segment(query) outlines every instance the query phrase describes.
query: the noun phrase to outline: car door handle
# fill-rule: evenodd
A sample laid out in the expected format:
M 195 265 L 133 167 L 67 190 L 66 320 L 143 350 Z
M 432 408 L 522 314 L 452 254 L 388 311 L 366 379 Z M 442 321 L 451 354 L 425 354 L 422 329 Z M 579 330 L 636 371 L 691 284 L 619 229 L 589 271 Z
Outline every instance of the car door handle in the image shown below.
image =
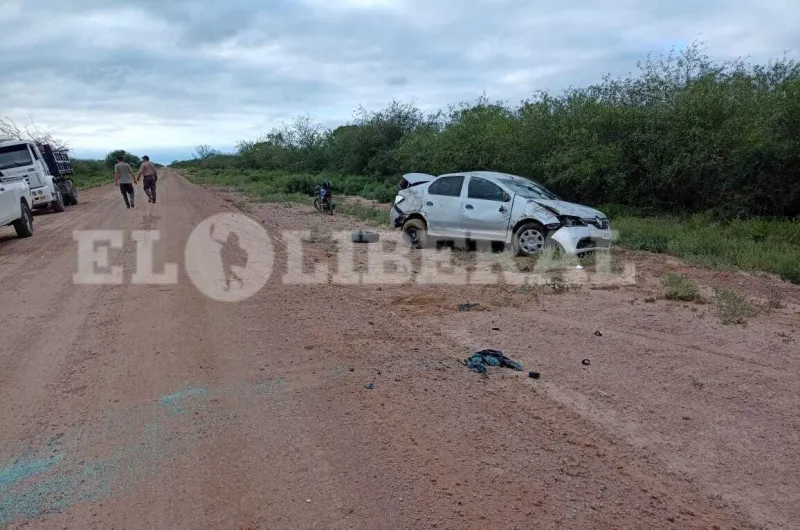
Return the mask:
M 426 204 L 428 206 L 433 206 L 433 203 L 431 201 L 427 201 Z
M 473 206 L 468 204 L 465 208 L 468 209 L 474 209 Z
M 504 213 L 508 210 L 504 207 L 502 205 L 499 209 L 499 212 Z

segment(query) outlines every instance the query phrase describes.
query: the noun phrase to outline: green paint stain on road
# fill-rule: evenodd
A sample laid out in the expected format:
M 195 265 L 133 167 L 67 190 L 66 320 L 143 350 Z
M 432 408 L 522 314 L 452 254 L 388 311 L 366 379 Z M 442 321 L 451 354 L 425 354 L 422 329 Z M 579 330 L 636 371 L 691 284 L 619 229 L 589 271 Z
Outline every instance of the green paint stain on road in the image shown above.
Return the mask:
M 57 455 L 46 459 L 27 459 L 2 469 L 0 469 L 0 492 L 4 488 L 23 480 L 28 477 L 41 473 L 45 471 L 62 460 L 63 455 Z

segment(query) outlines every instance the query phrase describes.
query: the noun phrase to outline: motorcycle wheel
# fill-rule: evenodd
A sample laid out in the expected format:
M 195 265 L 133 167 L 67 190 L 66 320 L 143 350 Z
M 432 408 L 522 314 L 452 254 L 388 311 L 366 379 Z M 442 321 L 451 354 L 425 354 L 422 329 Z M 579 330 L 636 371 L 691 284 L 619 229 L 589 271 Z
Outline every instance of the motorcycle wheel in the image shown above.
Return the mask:
M 315 198 L 314 201 L 314 205 L 315 209 L 319 212 L 322 212 L 322 205 L 320 204 L 320 200 L 319 198 Z

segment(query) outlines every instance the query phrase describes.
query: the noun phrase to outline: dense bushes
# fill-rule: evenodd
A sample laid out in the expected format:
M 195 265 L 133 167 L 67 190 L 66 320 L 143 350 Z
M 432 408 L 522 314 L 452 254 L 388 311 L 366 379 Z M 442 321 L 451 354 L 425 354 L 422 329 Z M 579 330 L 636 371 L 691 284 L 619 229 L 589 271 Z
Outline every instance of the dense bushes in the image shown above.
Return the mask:
M 482 99 L 427 116 L 411 104 L 395 102 L 377 113 L 360 110 L 354 123 L 326 131 L 306 116 L 255 141 L 241 142 L 235 155 L 213 155 L 174 164 L 179 167 L 195 166 L 199 169 L 274 170 L 293 172 L 351 174 L 395 182 L 403 172 L 416 171 L 437 174 L 451 171 L 489 169 L 511 172 L 543 182 L 565 198 L 592 204 L 613 203 L 651 212 L 709 212 L 729 217 L 756 215 L 794 217 L 800 213 L 800 64 L 784 58 L 764 66 L 735 62 L 715 65 L 696 44 L 679 53 L 640 62 L 638 75 L 620 78 L 605 77 L 600 83 L 554 96 L 543 92 L 515 107 Z

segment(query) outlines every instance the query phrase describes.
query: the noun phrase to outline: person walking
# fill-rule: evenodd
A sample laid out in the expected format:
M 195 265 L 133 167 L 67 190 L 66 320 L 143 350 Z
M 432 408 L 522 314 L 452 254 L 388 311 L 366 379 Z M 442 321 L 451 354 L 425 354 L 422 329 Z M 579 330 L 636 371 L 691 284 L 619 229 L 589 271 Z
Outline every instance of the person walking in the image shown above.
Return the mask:
M 135 180 L 132 169 L 129 164 L 125 162 L 123 156 L 117 156 L 117 163 L 114 167 L 114 172 L 115 184 L 118 185 L 123 196 L 127 208 L 131 208 L 134 207 L 134 186 Z
M 157 170 L 154 164 L 150 160 L 146 154 L 137 174 L 137 183 L 139 178 L 143 178 L 143 188 L 148 197 L 148 202 L 156 203 L 156 192 Z

